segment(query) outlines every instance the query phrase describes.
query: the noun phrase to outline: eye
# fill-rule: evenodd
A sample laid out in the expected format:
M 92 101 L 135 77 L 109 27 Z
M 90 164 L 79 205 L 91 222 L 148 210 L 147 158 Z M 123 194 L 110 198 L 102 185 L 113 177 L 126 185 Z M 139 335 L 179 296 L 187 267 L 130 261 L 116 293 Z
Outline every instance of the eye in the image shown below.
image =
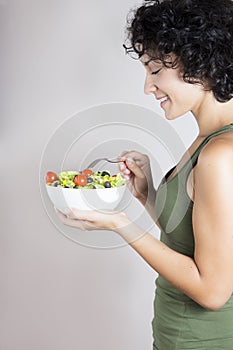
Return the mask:
M 152 72 L 151 74 L 153 75 L 157 75 L 155 74 L 159 73 L 159 71 L 163 68 L 161 68 L 157 70 Z

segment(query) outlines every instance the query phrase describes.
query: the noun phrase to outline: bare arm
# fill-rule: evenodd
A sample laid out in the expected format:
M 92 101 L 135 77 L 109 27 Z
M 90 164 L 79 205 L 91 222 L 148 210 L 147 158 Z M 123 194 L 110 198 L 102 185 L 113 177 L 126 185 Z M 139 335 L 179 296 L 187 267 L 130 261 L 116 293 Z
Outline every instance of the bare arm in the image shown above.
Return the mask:
M 159 226 L 156 215 L 155 214 L 155 209 L 156 195 L 156 191 L 153 186 L 153 188 L 149 189 L 149 193 L 148 197 L 144 200 L 139 200 L 144 207 L 155 223 Z
M 155 213 L 155 209 L 156 191 L 154 187 L 152 175 L 150 165 L 150 161 L 148 156 L 139 152 L 135 151 L 131 151 L 129 152 L 123 152 L 122 157 L 122 163 L 119 164 L 119 170 L 122 176 L 127 179 L 127 184 L 129 189 L 134 197 L 144 206 L 148 213 L 158 226 L 157 219 Z
M 173 250 L 132 223 L 126 217 L 122 219 L 122 225 L 115 230 L 137 251 L 150 266 L 171 283 L 205 308 L 215 310 L 224 305 L 231 295 L 233 291 L 233 222 L 232 218 L 233 208 L 233 154 L 232 147 L 222 142 L 215 142 L 208 145 L 201 153 L 198 164 L 195 170 L 195 201 L 193 211 L 193 223 L 195 243 L 195 253 L 194 260 Z

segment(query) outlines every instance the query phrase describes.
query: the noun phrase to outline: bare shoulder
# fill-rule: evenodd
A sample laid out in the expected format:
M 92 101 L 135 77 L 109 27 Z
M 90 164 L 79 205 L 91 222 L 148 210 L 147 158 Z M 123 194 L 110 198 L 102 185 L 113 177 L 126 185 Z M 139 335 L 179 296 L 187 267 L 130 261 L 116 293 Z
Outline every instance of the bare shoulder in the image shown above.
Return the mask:
M 206 194 L 209 187 L 209 192 L 214 189 L 219 188 L 220 191 L 224 191 L 232 185 L 233 177 L 233 132 L 228 132 L 214 137 L 204 146 L 199 155 L 197 163 L 194 169 L 194 178 L 195 198 L 197 198 L 197 194 L 198 190 Z
M 214 137 L 205 145 L 200 153 L 198 161 L 199 167 L 200 165 L 204 166 L 207 166 L 211 163 L 220 166 L 227 162 L 231 162 L 233 168 L 233 131 L 228 131 L 230 132 L 223 133 Z

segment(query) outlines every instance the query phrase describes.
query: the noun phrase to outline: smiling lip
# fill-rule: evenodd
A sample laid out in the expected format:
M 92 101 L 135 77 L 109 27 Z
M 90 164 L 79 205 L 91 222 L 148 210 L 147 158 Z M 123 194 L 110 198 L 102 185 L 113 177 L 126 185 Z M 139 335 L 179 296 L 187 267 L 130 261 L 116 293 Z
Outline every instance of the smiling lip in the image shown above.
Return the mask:
M 158 101 L 162 101 L 160 102 L 160 106 L 162 109 L 167 102 L 168 102 L 169 98 L 166 94 L 165 96 L 158 97 L 156 98 Z M 166 98 L 165 100 L 163 99 Z

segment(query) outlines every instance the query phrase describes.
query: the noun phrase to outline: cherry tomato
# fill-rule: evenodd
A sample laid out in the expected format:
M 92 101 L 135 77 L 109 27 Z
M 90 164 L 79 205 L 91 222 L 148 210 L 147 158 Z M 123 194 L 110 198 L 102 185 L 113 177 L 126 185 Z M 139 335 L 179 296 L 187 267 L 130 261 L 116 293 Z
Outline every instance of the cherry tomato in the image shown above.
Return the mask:
M 52 183 L 57 180 L 58 180 L 58 177 L 56 173 L 49 171 L 48 173 L 47 171 L 46 178 L 46 183 Z
M 82 171 L 82 174 L 86 175 L 88 177 L 93 174 L 93 171 L 90 169 L 86 169 Z
M 85 186 L 87 183 L 87 179 L 86 175 L 80 174 L 81 175 L 76 175 L 74 179 L 74 182 L 76 186 Z

